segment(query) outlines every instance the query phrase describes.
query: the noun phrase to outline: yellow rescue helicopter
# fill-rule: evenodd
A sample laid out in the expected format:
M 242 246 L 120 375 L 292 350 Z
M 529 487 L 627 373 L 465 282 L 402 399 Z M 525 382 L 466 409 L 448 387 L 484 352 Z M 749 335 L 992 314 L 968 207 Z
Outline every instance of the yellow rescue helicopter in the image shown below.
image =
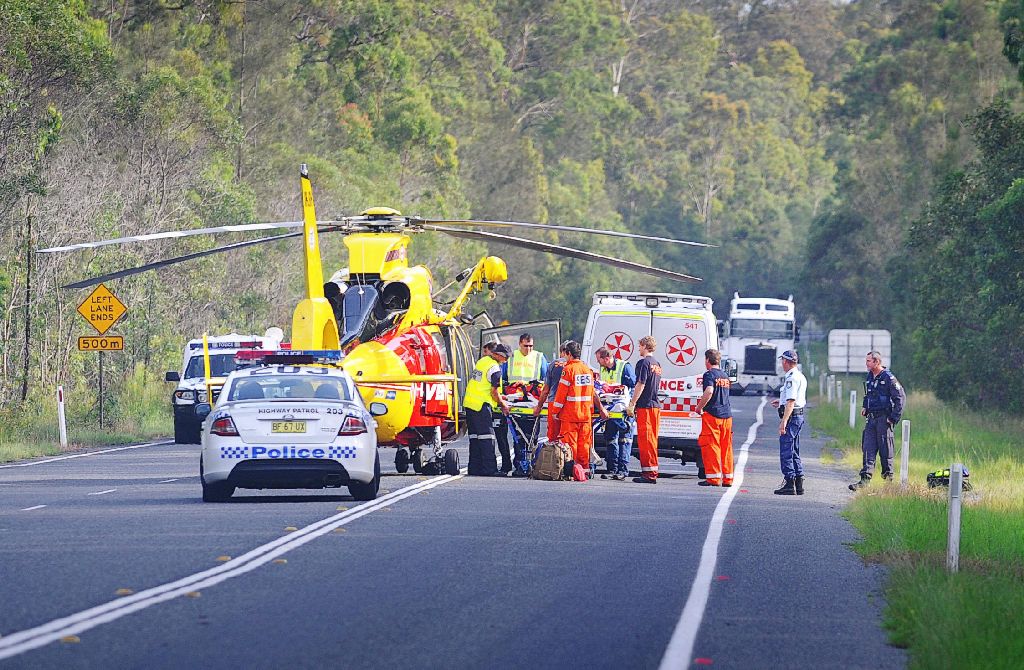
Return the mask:
M 376 416 L 378 445 L 398 447 L 395 464 L 398 471 L 435 472 L 458 470 L 457 452 L 443 450 L 443 444 L 459 435 L 460 402 L 466 381 L 477 357 L 466 327 L 475 320 L 462 311 L 473 293 L 491 291 L 509 278 L 502 258 L 487 255 L 455 278 L 462 287 L 457 297 L 442 307 L 436 303 L 432 274 L 425 265 L 408 265 L 410 233 L 435 232 L 466 239 L 493 242 L 605 264 L 682 282 L 700 282 L 697 277 L 581 250 L 472 228 L 513 228 L 578 232 L 703 247 L 708 244 L 614 231 L 523 222 L 478 220 L 438 220 L 406 216 L 390 208 L 370 208 L 359 215 L 321 222 L 316 217 L 312 188 L 306 165 L 300 167 L 303 221 L 246 224 L 148 234 L 41 249 L 39 253 L 92 249 L 103 246 L 197 235 L 301 227 L 299 231 L 234 243 L 70 283 L 63 288 L 81 288 L 216 253 L 301 235 L 305 269 L 305 296 L 296 306 L 292 320 L 291 349 L 307 351 L 344 351 L 343 368 L 353 377 L 366 403 Z M 324 281 L 318 235 L 339 232 L 349 252 L 349 265 Z

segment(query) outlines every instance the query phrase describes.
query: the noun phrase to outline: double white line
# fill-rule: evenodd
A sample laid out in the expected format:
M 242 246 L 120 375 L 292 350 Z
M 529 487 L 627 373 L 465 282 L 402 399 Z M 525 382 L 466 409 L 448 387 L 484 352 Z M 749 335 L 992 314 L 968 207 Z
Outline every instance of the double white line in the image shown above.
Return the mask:
M 69 635 L 74 635 L 193 591 L 210 587 L 237 576 L 250 572 L 280 556 L 340 527 L 389 505 L 427 490 L 463 478 L 461 474 L 453 476 L 439 476 L 388 494 L 368 503 L 321 520 L 292 533 L 255 548 L 240 556 L 216 567 L 63 617 L 33 628 L 13 633 L 0 639 L 0 660 L 12 657 L 58 640 Z
M 742 484 L 750 447 L 756 439 L 758 428 L 763 424 L 763 412 L 768 399 L 764 396 L 756 411 L 755 422 L 749 427 L 746 440 L 740 448 L 732 487 L 720 499 L 713 514 L 702 550 L 700 563 L 685 606 L 659 666 L 659 670 L 669 670 L 691 667 L 693 650 L 709 597 L 723 527 L 731 504 Z

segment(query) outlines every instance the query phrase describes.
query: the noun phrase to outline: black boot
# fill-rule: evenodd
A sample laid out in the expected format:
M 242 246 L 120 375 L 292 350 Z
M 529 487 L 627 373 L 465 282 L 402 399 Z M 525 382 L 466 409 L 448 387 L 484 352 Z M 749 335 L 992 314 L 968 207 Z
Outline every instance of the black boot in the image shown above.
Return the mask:
M 796 480 L 787 478 L 780 487 L 774 491 L 774 495 L 796 495 L 797 493 L 795 483 Z
M 870 481 L 870 476 L 862 475 L 859 481 L 849 485 L 848 488 L 852 491 L 856 491 L 867 486 Z
M 796 495 L 804 495 L 804 476 L 799 476 L 795 478 L 795 491 Z

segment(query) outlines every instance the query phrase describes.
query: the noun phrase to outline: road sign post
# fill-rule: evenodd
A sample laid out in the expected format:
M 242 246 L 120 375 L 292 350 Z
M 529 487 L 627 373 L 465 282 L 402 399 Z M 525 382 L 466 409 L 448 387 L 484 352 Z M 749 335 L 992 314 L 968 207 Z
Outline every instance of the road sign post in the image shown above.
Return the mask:
M 855 428 L 856 422 L 856 417 L 857 395 L 857 391 L 850 391 L 849 419 L 849 425 L 850 429 Z
M 961 522 L 961 500 L 963 476 L 963 465 L 955 462 L 950 469 L 949 490 L 948 525 L 947 546 L 947 570 L 952 573 L 958 572 Z
M 68 444 L 65 409 L 64 394 L 63 386 L 59 385 L 57 388 L 58 412 L 58 418 L 59 438 L 60 448 L 62 452 L 67 450 Z
M 911 429 L 911 424 L 910 420 L 902 420 L 902 427 L 901 462 L 900 480 L 901 486 L 905 488 L 908 484 L 909 478 L 909 456 Z
M 123 336 L 106 336 L 107 331 L 126 313 L 127 307 L 112 293 L 104 285 L 100 283 L 78 307 L 78 311 L 98 333 L 99 337 L 93 336 L 78 337 L 78 350 L 98 352 L 98 385 L 99 427 L 103 429 L 103 406 L 104 402 L 103 383 L 103 351 L 121 351 L 124 347 Z

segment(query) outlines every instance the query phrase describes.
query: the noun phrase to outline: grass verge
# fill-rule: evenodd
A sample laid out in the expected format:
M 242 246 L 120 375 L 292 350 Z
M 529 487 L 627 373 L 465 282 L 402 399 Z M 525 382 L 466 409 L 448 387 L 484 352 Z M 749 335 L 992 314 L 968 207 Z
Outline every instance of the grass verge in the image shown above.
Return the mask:
M 98 411 L 93 390 L 69 391 L 66 402 L 66 421 L 68 432 L 69 452 L 97 446 L 142 442 L 171 434 L 173 422 L 166 388 L 147 379 L 140 367 L 120 387 L 119 391 L 107 400 L 105 406 L 105 427 L 101 430 L 98 426 Z M 49 393 L 29 397 L 26 402 L 3 408 L 0 412 L 0 463 L 60 453 L 56 402 Z
M 1024 447 L 1024 422 L 1015 418 L 979 415 L 948 407 L 927 393 L 911 393 L 904 417 L 912 422 L 908 488 L 876 480 L 849 505 L 846 514 L 864 538 L 854 547 L 863 558 L 890 566 L 885 621 L 892 643 L 910 649 L 912 668 L 1021 668 L 1024 657 Z M 929 489 L 925 484 L 927 473 L 956 462 L 969 466 L 972 490 L 964 495 L 959 573 L 947 574 L 945 567 L 948 503 L 947 489 Z M 809 418 L 815 431 L 833 437 L 854 482 L 861 464 L 860 437 L 862 418 L 850 429 L 848 399 L 841 408 L 819 399 Z M 896 483 L 899 479 L 900 432 L 897 427 Z M 817 380 L 811 380 L 812 391 L 817 391 Z

